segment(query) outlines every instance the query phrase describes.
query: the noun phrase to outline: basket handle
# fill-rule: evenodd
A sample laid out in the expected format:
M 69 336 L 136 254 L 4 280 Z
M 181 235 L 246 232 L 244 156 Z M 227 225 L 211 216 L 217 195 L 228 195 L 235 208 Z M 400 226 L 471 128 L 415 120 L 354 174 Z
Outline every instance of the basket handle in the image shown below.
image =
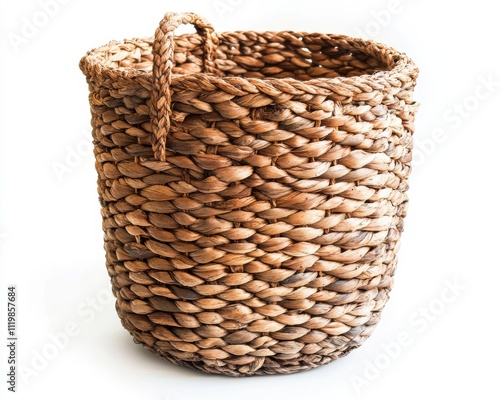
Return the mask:
M 180 24 L 193 24 L 202 39 L 204 56 L 203 61 L 203 69 L 205 73 L 216 73 L 214 60 L 218 42 L 218 38 L 211 24 L 202 17 L 194 13 L 166 13 L 155 33 L 153 48 L 153 76 L 151 100 L 152 144 L 155 158 L 160 161 L 166 161 L 166 140 L 170 129 L 171 103 L 172 94 L 170 88 L 172 77 L 172 70 L 174 63 L 174 31 Z

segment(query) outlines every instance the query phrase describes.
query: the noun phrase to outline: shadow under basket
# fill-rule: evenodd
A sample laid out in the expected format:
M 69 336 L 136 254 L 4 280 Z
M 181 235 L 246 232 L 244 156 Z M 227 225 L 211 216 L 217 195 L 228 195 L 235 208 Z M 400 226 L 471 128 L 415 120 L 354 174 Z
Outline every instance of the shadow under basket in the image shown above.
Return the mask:
M 79 63 L 89 85 L 98 186 L 102 211 L 107 270 L 110 276 L 119 317 L 136 342 L 174 363 L 212 373 L 234 376 L 294 373 L 328 363 L 360 346 L 374 330 L 391 289 L 406 208 L 416 104 L 412 98 L 418 70 L 408 56 L 382 44 L 340 35 L 296 32 L 236 32 L 216 33 L 205 19 L 193 13 L 166 14 L 153 38 L 115 41 L 89 52 Z M 184 23 L 194 24 L 197 33 L 174 36 L 174 29 Z

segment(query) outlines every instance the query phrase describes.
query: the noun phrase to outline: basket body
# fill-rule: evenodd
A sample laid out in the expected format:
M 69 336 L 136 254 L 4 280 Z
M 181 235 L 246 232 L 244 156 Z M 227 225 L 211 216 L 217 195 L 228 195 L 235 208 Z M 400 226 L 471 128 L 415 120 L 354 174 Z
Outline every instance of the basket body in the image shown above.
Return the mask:
M 165 161 L 159 160 L 153 150 L 151 111 L 153 39 L 138 39 L 115 42 L 89 52 L 80 64 L 89 84 L 98 186 L 105 236 L 106 261 L 121 322 L 137 342 L 174 363 L 209 372 L 234 376 L 296 372 L 325 364 L 356 348 L 373 332 L 393 283 L 397 252 L 407 205 L 407 181 L 410 170 L 414 113 L 417 107 L 411 98 L 418 70 L 404 54 L 377 44 L 335 35 L 282 32 L 232 32 L 217 34 L 218 46 L 214 62 L 216 75 L 202 72 L 203 46 L 199 35 L 189 34 L 174 38 L 169 131 L 165 143 Z

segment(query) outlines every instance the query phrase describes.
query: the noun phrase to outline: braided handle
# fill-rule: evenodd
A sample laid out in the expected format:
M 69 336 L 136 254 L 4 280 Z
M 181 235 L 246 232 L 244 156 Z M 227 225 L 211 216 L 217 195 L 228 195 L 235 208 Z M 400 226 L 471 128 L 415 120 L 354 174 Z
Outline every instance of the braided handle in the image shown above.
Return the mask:
M 174 31 L 180 24 L 193 24 L 202 39 L 204 55 L 203 62 L 203 70 L 207 73 L 216 73 L 214 60 L 218 42 L 218 38 L 211 24 L 202 17 L 193 13 L 166 13 L 155 33 L 153 48 L 153 78 L 151 100 L 152 144 L 155 158 L 160 161 L 166 161 L 166 141 L 170 127 L 171 105 L 171 92 L 172 70 L 174 63 Z

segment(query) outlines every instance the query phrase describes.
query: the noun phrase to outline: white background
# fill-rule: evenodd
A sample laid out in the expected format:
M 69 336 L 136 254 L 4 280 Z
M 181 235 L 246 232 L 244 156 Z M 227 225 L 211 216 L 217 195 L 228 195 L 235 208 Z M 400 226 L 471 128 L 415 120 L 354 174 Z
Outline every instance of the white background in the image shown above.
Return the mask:
M 498 15 L 492 1 L 362 0 L 353 1 L 213 0 L 198 1 L 60 0 L 58 9 L 44 19 L 43 0 L 2 1 L 0 7 L 1 28 L 0 181 L 0 248 L 1 276 L 0 299 L 0 398 L 103 399 L 107 398 L 156 400 L 199 399 L 341 399 L 500 398 L 497 361 L 500 356 L 498 333 L 500 264 L 498 256 L 499 240 L 498 185 L 500 78 L 498 47 L 499 30 Z M 349 356 L 314 370 L 293 375 L 236 379 L 202 374 L 166 363 L 133 343 L 129 334 L 121 326 L 110 297 L 110 285 L 104 263 L 100 212 L 96 192 L 96 174 L 90 149 L 90 117 L 87 85 L 77 63 L 86 51 L 112 40 L 151 35 L 166 11 L 196 11 L 209 19 L 217 30 L 287 30 L 338 33 L 371 38 L 410 54 L 421 70 L 415 97 L 422 105 L 417 118 L 415 165 L 411 179 L 410 204 L 392 297 L 373 336 Z M 22 375 L 18 370 L 17 394 L 7 392 L 6 313 L 7 284 L 18 285 L 18 362 L 24 366 Z M 40 26 L 21 42 L 23 26 L 33 20 Z

